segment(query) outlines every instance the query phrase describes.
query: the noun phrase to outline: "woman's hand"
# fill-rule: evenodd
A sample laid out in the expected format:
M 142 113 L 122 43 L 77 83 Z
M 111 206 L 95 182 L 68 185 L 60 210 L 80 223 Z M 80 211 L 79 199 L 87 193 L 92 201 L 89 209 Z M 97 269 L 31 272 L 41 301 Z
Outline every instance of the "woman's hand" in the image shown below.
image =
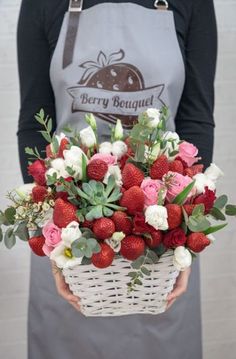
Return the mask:
M 60 270 L 56 265 L 54 261 L 51 260 L 51 265 L 52 271 L 54 278 L 58 294 L 61 296 L 73 306 L 76 310 L 80 311 L 80 306 L 78 302 L 81 299 L 73 294 L 70 290 L 68 285 L 65 281 L 64 277 Z
M 191 267 L 189 267 L 185 270 L 180 272 L 173 289 L 171 293 L 168 294 L 167 298 L 168 302 L 167 305 L 166 310 L 171 307 L 171 306 L 177 298 L 181 295 L 186 292 L 188 284 L 189 276 L 191 272 Z

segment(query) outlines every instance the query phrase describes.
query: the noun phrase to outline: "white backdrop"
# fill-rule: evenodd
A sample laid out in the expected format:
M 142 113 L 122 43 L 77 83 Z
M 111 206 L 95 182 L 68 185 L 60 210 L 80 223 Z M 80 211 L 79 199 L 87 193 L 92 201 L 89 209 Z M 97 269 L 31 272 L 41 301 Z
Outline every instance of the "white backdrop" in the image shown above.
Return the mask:
M 203 328 L 203 339 L 204 359 L 235 359 L 236 347 L 236 248 L 236 219 L 233 219 L 222 237 L 218 235 L 215 244 L 201 254 L 201 285 Z M 235 147 L 236 125 L 236 90 L 236 0 L 216 0 L 215 5 L 217 17 L 219 46 L 216 81 L 215 85 L 216 93 L 215 105 L 216 135 L 214 160 L 223 170 L 225 174 L 220 186 L 230 194 L 232 202 L 236 202 L 235 180 L 236 172 L 236 154 Z M 16 134 L 19 105 L 18 77 L 16 63 L 16 26 L 19 8 L 21 0 L 0 0 L 0 121 L 1 125 L 0 156 L 0 208 L 4 207 L 7 203 L 4 197 L 6 191 L 20 184 L 21 180 L 18 158 Z M 26 359 L 26 323 L 29 269 L 29 250 L 25 245 L 19 244 L 10 252 L 0 245 L 0 357 L 6 359 Z

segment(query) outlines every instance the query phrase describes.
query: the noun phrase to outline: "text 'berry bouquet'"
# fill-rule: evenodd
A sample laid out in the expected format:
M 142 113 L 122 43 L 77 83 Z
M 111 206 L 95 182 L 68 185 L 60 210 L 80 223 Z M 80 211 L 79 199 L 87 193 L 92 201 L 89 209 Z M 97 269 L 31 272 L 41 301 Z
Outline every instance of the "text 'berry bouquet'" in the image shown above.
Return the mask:
M 5 211 L 0 212 L 0 237 L 8 248 L 12 248 L 16 242 L 16 238 L 27 241 L 33 252 L 40 256 L 48 256 L 61 269 L 66 281 L 74 294 L 80 297 L 81 312 L 88 316 L 101 316 L 146 313 L 156 314 L 165 311 L 167 302 L 166 297 L 172 290 L 179 272 L 191 266 L 192 260 L 214 240 L 213 233 L 225 227 L 225 215 L 236 215 L 236 206 L 228 204 L 227 195 L 216 196 L 216 181 L 224 173 L 213 163 L 203 173 L 203 165 L 199 164 L 198 149 L 192 144 L 181 140 L 175 132 L 166 131 L 166 122 L 168 118 L 168 108 L 163 107 L 159 110 L 151 108 L 139 115 L 138 120 L 130 132 L 125 135 L 120 120 L 111 131 L 111 142 L 98 142 L 96 119 L 90 113 L 84 117 L 89 126 L 78 132 L 68 128 L 59 134 L 51 134 L 52 120 L 41 111 L 34 117 L 45 128 L 40 132 L 49 143 L 45 150 L 46 154 L 43 159 L 37 149 L 26 148 L 26 152 L 30 157 L 28 171 L 35 183 L 25 185 L 7 194 L 12 203 Z M 222 224 L 215 224 L 219 219 Z M 3 227 L 8 227 L 4 234 Z

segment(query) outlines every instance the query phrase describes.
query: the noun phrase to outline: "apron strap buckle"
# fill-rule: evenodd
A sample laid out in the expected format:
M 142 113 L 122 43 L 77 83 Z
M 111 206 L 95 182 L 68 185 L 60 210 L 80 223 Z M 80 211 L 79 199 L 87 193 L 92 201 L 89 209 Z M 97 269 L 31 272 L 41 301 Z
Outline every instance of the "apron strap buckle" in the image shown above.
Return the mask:
M 81 12 L 82 10 L 83 4 L 83 0 L 70 0 L 69 8 L 69 12 Z
M 161 10 L 167 10 L 168 8 L 168 2 L 165 0 L 155 0 L 154 5 L 155 8 L 156 6 L 156 9 Z

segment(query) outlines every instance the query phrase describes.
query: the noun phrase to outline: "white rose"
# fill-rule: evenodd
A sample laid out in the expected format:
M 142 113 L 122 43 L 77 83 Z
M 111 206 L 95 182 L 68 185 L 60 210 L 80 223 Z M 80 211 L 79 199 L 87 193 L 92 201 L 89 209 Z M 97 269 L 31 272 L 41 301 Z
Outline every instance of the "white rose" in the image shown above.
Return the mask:
M 206 169 L 204 173 L 208 178 L 214 182 L 216 182 L 218 179 L 219 178 L 225 174 L 220 170 L 220 168 L 213 163 L 211 163 L 211 165 Z
M 124 155 L 127 153 L 128 149 L 128 148 L 125 142 L 118 140 L 120 141 L 117 141 L 113 142 L 112 147 L 112 154 L 118 158 L 119 159 Z
M 65 246 L 70 247 L 72 242 L 78 239 L 82 236 L 82 234 L 79 228 L 79 223 L 75 221 L 72 221 L 72 222 L 68 224 L 66 228 L 63 228 L 61 234 L 61 238 Z
M 123 138 L 124 133 L 121 121 L 118 119 L 116 123 L 114 134 L 114 139 L 117 140 L 122 140 Z
M 100 144 L 99 149 L 99 153 L 104 154 L 111 154 L 112 152 L 112 143 L 108 142 L 104 142 Z
M 147 116 L 148 114 L 149 120 L 148 127 L 155 128 L 157 127 L 160 121 L 160 110 L 155 108 L 150 108 L 146 110 Z
M 157 230 L 167 230 L 168 228 L 168 221 L 167 223 L 168 214 L 166 208 L 163 206 L 157 205 L 148 206 L 145 212 L 145 222 L 146 222 L 152 226 Z
M 65 159 L 65 166 L 70 168 L 75 171 L 75 176 L 79 175 L 79 179 L 83 178 L 82 177 L 82 156 L 84 156 L 87 163 L 87 158 L 84 153 L 80 148 L 76 146 L 72 146 L 69 150 L 65 150 L 63 151 L 63 155 Z
M 87 127 L 80 131 L 80 137 L 82 144 L 88 148 L 90 148 L 94 146 L 97 142 L 95 134 L 91 126 Z
M 105 240 L 105 241 L 114 251 L 114 252 L 118 253 L 120 251 L 121 247 L 121 241 L 125 238 L 125 234 L 122 232 L 115 232 L 112 236 L 111 238 Z
M 194 189 L 196 190 L 196 194 L 200 194 L 205 192 L 205 187 L 207 187 L 211 190 L 214 191 L 216 188 L 215 182 L 213 181 L 203 173 L 200 173 L 193 176 L 193 179 L 195 179 Z
M 55 261 L 58 267 L 63 269 L 71 267 L 78 265 L 80 265 L 82 260 L 82 257 L 78 258 L 73 256 L 71 252 L 71 249 L 64 245 L 66 244 L 62 243 L 61 243 L 53 249 L 53 250 L 50 254 L 50 259 Z
M 191 266 L 192 260 L 192 256 L 189 250 L 183 246 L 178 246 L 174 251 L 173 263 L 177 270 L 182 271 Z
M 123 183 L 122 180 L 122 176 L 121 171 L 118 165 L 112 165 L 108 167 L 108 170 L 104 177 L 103 182 L 105 184 L 109 183 L 108 182 L 108 178 L 112 175 L 114 176 L 115 180 L 117 186 L 121 187 Z
M 35 183 L 31 183 L 29 184 L 25 184 L 15 189 L 15 193 L 18 195 L 19 199 L 25 200 L 25 199 L 29 197 L 30 194 L 31 196 L 32 191 L 35 186 Z
M 155 145 L 151 148 L 146 145 L 145 146 L 145 151 L 144 156 L 146 160 L 148 159 L 152 161 L 155 161 L 161 152 L 160 148 L 160 144 L 157 144 Z
M 61 177 L 65 178 L 69 177 L 69 175 L 67 171 L 66 172 L 66 167 L 65 162 L 62 158 L 58 158 L 51 161 L 51 167 L 57 171 L 57 178 Z

